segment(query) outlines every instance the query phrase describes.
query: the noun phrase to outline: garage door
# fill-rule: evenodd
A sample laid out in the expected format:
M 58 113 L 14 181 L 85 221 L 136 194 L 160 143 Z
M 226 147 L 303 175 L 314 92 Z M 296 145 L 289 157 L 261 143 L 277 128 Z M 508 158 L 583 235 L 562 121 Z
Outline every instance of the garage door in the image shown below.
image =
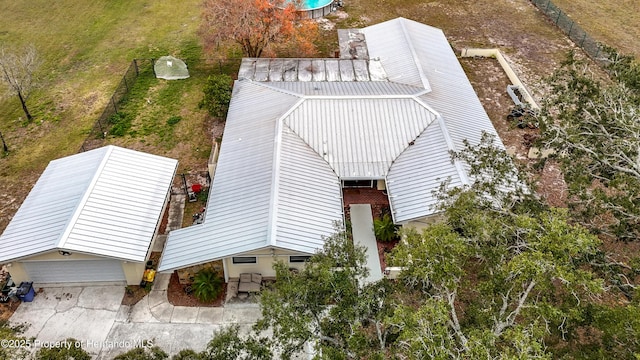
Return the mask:
M 26 261 L 22 263 L 31 281 L 37 284 L 48 283 L 61 283 L 94 282 L 106 282 L 125 281 L 124 273 L 120 261 L 114 260 L 77 260 L 75 261 L 34 261 L 30 262 Z

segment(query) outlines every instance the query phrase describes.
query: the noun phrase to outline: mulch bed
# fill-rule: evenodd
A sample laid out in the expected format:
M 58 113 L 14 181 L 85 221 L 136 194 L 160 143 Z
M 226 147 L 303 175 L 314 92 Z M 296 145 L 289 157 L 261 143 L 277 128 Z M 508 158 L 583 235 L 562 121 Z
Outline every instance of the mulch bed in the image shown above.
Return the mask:
M 201 302 L 192 295 L 186 293 L 184 289 L 184 285 L 180 284 L 176 271 L 171 276 L 167 293 L 168 300 L 172 305 L 177 306 L 204 307 L 219 307 L 223 306 L 226 295 L 226 283 L 223 283 L 223 290 L 215 301 L 208 303 Z
M 399 243 L 399 239 L 388 242 L 383 242 L 377 241 L 377 245 L 379 257 L 380 261 L 381 269 L 384 273 L 384 271 L 386 267 L 386 255 L 391 252 L 392 249 Z
M 169 208 L 170 208 L 169 204 L 167 204 L 161 222 L 160 226 L 158 230 L 158 234 L 165 234 L 167 233 L 166 228 L 168 223 L 169 213 Z

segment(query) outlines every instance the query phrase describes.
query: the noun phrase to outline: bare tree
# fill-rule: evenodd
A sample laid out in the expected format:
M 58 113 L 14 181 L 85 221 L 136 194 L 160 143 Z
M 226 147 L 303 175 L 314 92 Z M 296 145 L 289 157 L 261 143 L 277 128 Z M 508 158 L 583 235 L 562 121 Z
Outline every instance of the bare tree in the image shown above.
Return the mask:
M 2 142 L 2 146 L 4 153 L 8 153 L 9 149 L 2 134 L 2 132 L 0 132 L 0 141 Z
M 28 109 L 26 102 L 35 84 L 34 78 L 34 74 L 40 64 L 36 50 L 33 45 L 29 45 L 19 52 L 13 52 L 9 51 L 3 46 L 0 47 L 0 79 L 6 84 L 11 95 L 17 95 L 20 100 L 23 110 L 28 120 L 31 121 L 33 118 Z

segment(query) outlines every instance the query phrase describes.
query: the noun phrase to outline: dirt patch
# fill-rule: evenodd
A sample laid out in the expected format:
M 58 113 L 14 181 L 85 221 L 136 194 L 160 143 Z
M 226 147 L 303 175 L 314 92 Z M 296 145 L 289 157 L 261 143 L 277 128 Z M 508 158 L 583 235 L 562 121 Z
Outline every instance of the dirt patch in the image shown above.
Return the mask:
M 11 301 L 7 303 L 0 303 L 0 322 L 4 321 L 8 321 L 15 311 L 19 306 L 21 302 L 17 301 Z
M 185 290 L 185 286 L 180 284 L 178 276 L 175 271 L 171 276 L 167 293 L 167 297 L 170 304 L 177 306 L 202 307 L 219 307 L 223 306 L 226 295 L 226 283 L 222 283 L 223 290 L 219 296 L 212 302 L 208 303 L 204 303 L 195 298 L 192 294 L 187 293 Z
M 121 305 L 125 305 L 132 306 L 136 304 L 146 296 L 149 292 L 146 288 L 138 285 L 130 285 L 125 288 L 125 293 L 121 302 Z
M 151 282 L 145 286 L 135 285 L 127 285 L 125 288 L 125 293 L 121 302 L 122 305 L 127 305 L 131 306 L 136 304 L 146 296 L 150 291 L 152 286 Z M 154 267 L 157 267 L 157 265 L 161 256 L 161 252 L 152 252 L 149 261 L 151 261 Z M 166 212 L 165 210 L 165 216 L 163 216 L 163 222 L 165 222 L 165 228 L 166 226 L 165 218 L 168 219 L 168 207 Z
M 566 206 L 566 194 L 567 188 L 558 164 L 552 160 L 541 163 L 536 159 L 529 159 L 528 154 L 531 147 L 539 135 L 539 130 L 527 128 L 522 129 L 517 127 L 514 123 L 507 120 L 507 116 L 515 104 L 506 92 L 506 87 L 511 83 L 496 59 L 486 58 L 461 58 L 460 61 L 475 91 L 505 147 L 509 152 L 513 154 L 514 158 L 528 170 L 533 181 L 537 186 L 536 191 L 549 205 L 559 207 Z

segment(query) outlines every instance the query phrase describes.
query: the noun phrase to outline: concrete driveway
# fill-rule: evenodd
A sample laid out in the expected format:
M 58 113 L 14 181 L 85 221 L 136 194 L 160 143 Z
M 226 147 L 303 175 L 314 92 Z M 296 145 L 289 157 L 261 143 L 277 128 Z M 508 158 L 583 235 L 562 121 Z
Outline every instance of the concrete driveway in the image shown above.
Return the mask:
M 133 306 L 120 305 L 124 292 L 124 287 L 120 286 L 43 288 L 30 303 L 22 303 L 10 319 L 13 324 L 22 323 L 30 324 L 24 335 L 28 338 L 33 337 L 35 346 L 42 346 L 48 343 L 73 338 L 82 342 L 83 348 L 93 355 L 95 359 L 110 359 L 138 345 L 144 340 L 158 346 L 171 355 L 178 353 L 182 349 L 188 348 L 198 351 L 203 350 L 215 331 L 231 324 L 240 324 L 241 328 L 247 330 L 261 316 L 258 304 L 241 304 L 216 308 L 208 307 L 179 307 L 171 305 L 167 300 L 166 291 L 170 275 L 159 274 L 151 292 L 137 304 Z

